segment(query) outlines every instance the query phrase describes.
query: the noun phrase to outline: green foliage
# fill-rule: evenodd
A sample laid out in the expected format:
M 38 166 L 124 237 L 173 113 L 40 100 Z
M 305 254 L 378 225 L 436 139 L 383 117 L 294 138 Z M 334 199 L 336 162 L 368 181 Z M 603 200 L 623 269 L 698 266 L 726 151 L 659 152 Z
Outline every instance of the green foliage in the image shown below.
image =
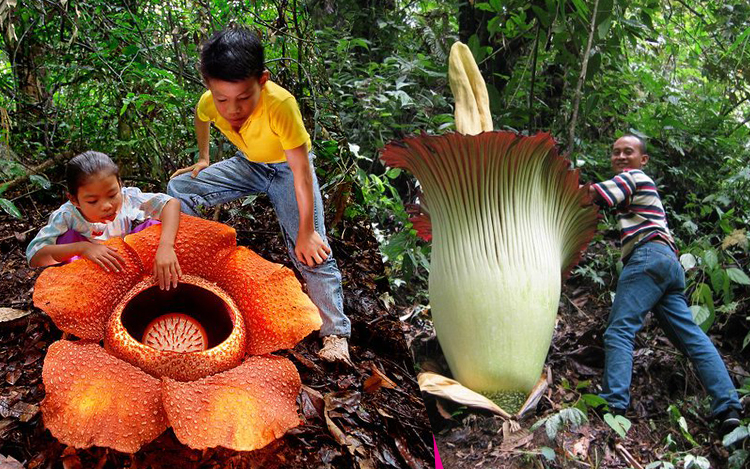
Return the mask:
M 670 462 L 662 461 L 655 461 L 645 466 L 645 469 L 674 469 L 675 465 Z
M 569 425 L 573 429 L 577 428 L 588 420 L 584 412 L 577 408 L 573 407 L 567 407 L 552 415 L 539 420 L 531 428 L 531 432 L 544 425 L 545 431 L 550 441 L 554 442 L 559 431 Z
M 624 416 L 620 415 L 615 415 L 607 412 L 604 416 L 604 420 L 607 425 L 615 431 L 621 438 L 625 438 L 627 433 L 631 427 L 631 421 Z
M 12 201 L 5 198 L 0 198 L 0 207 L 7 213 L 15 218 L 20 219 L 23 217 L 20 211 Z
M 543 456 L 545 460 L 550 461 L 554 461 L 556 456 L 554 449 L 546 446 L 544 446 L 540 448 L 541 455 Z
M 729 469 L 739 469 L 743 468 L 745 463 L 748 459 L 749 454 L 747 450 L 743 449 L 738 449 L 733 451 L 727 461 Z
M 691 454 L 687 454 L 683 460 L 684 468 L 687 469 L 709 469 L 711 466 L 709 460 L 702 456 L 696 456 Z
M 750 425 L 740 425 L 731 432 L 723 437 L 722 444 L 727 447 L 731 446 L 750 437 Z
M 686 419 L 682 415 L 678 407 L 672 404 L 668 408 L 668 412 L 671 422 L 677 426 L 682 436 L 686 440 L 694 447 L 700 446 L 695 440 L 689 430 Z

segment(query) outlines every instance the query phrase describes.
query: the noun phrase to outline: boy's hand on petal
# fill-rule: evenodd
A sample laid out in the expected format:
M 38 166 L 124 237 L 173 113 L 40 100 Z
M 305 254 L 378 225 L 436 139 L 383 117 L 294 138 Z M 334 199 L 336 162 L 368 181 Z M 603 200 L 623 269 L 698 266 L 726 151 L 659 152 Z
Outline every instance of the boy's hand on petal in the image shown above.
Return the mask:
M 176 254 L 172 246 L 160 245 L 156 252 L 154 263 L 154 276 L 158 279 L 159 288 L 163 290 L 169 290 L 171 287 L 175 289 L 182 274 Z
M 126 263 L 124 258 L 118 253 L 116 248 L 104 245 L 94 239 L 89 243 L 87 243 L 80 255 L 85 258 L 95 263 L 107 272 L 114 271 L 118 272 L 124 269 Z
M 210 163 L 202 160 L 190 166 L 176 170 L 169 178 L 172 179 L 179 175 L 184 173 L 191 172 L 191 177 L 196 178 L 201 171 L 209 166 Z
M 318 233 L 314 231 L 309 235 L 299 235 L 295 247 L 295 253 L 299 261 L 311 267 L 324 262 L 328 257 L 332 250 L 326 244 Z

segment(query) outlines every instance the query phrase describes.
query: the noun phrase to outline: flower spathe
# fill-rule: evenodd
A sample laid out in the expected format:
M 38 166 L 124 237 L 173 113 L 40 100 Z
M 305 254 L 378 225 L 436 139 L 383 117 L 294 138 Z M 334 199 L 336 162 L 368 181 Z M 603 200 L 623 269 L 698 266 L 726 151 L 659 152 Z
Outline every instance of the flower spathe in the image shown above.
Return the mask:
M 461 384 L 475 391 L 489 395 L 507 391 L 528 393 L 539 379 L 552 337 L 564 273 L 574 266 L 596 228 L 596 211 L 587 205 L 586 192 L 579 189 L 578 172 L 569 170 L 569 163 L 558 155 L 552 137 L 544 132 L 530 137 L 508 132 L 492 131 L 471 135 L 452 133 L 437 136 L 425 134 L 390 143 L 382 151 L 381 158 L 388 166 L 407 169 L 419 180 L 423 193 L 420 199 L 430 211 L 422 209 L 414 224 L 420 236 L 432 240 L 429 286 L 432 319 L 443 351 L 452 373 Z
M 158 350 L 138 342 L 125 328 L 125 315 L 138 316 L 138 309 L 128 307 L 139 294 L 163 295 L 150 273 L 162 228 L 158 225 L 123 239 L 113 238 L 104 243 L 117 249 L 126 262 L 123 272 L 105 272 L 94 263 L 84 259 L 43 271 L 35 285 L 34 304 L 48 313 L 59 328 L 86 340 L 78 341 L 61 340 L 50 346 L 42 371 L 46 395 L 41 407 L 45 425 L 60 442 L 76 447 L 102 446 L 133 453 L 172 425 L 179 440 L 196 450 L 220 445 L 234 450 L 253 450 L 263 447 L 300 423 L 295 400 L 301 385 L 295 366 L 287 359 L 263 354 L 291 347 L 322 324 L 319 313 L 289 269 L 267 261 L 246 248 L 236 246 L 235 231 L 226 225 L 183 215 L 174 247 L 183 273 L 179 287 L 209 292 L 226 316 L 227 336 L 203 351 L 182 353 Z

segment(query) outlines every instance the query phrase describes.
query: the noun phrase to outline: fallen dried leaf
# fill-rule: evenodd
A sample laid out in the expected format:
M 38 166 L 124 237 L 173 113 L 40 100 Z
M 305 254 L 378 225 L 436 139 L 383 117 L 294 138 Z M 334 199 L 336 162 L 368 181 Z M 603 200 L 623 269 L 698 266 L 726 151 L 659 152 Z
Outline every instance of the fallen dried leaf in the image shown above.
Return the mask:
M 16 320 L 29 315 L 32 311 L 26 311 L 12 308 L 4 307 L 0 307 L 0 323 L 4 323 Z
M 490 411 L 499 415 L 505 418 L 509 418 L 512 416 L 489 399 L 465 387 L 458 382 L 435 373 L 427 372 L 423 372 L 418 375 L 418 381 L 420 389 L 424 392 L 462 404 Z
M 368 393 L 373 393 L 377 391 L 382 387 L 392 389 L 397 387 L 396 383 L 391 380 L 372 363 L 371 367 L 373 374 L 364 382 L 363 390 Z
M 436 407 L 438 412 L 440 416 L 447 420 L 452 420 L 453 416 L 447 411 L 440 401 L 436 400 Z
M 406 441 L 402 436 L 395 437 L 395 443 L 396 447 L 409 468 L 416 469 L 421 469 L 424 467 L 421 462 L 413 456 L 409 450 L 408 445 Z
M 590 439 L 585 436 L 584 435 L 572 444 L 570 448 L 566 448 L 571 455 L 572 456 L 579 459 L 585 459 L 588 455 L 588 451 L 590 444 Z
M 502 431 L 503 433 L 503 440 L 500 447 L 500 451 L 510 451 L 518 447 L 525 445 L 533 439 L 533 434 L 523 428 L 514 420 L 508 420 L 503 423 Z
M 322 419 L 325 405 L 322 394 L 308 386 L 302 385 L 302 390 L 300 397 L 303 414 L 307 419 L 318 418 Z
M 24 466 L 18 461 L 11 456 L 7 456 L 0 455 L 0 469 L 24 469 Z
M 15 384 L 22 373 L 20 369 L 16 368 L 7 372 L 6 377 L 6 382 L 11 385 L 15 385 Z
M 10 416 L 18 418 L 22 422 L 26 422 L 32 419 L 39 411 L 39 406 L 25 403 L 26 402 L 17 402 L 10 410 Z
M 358 405 L 360 396 L 358 392 L 345 391 L 347 392 L 342 392 L 327 394 L 324 398 L 325 407 L 324 410 L 324 415 L 327 427 L 329 431 L 336 441 L 342 446 L 346 446 L 350 454 L 365 456 L 366 452 L 361 441 L 353 436 L 345 433 L 340 429 L 332 419 L 330 415 L 332 410 L 343 407 L 349 409 L 353 405 Z

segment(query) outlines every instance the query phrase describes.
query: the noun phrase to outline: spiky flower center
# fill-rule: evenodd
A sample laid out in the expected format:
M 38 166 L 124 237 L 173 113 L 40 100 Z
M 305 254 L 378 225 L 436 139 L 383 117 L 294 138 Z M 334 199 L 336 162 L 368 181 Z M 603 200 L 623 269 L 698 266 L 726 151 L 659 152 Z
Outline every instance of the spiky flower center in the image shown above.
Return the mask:
M 208 341 L 205 328 L 194 318 L 188 315 L 180 313 L 170 313 L 158 317 L 148 324 L 144 333 L 142 342 L 158 350 L 180 352 L 198 352 L 206 350 Z

